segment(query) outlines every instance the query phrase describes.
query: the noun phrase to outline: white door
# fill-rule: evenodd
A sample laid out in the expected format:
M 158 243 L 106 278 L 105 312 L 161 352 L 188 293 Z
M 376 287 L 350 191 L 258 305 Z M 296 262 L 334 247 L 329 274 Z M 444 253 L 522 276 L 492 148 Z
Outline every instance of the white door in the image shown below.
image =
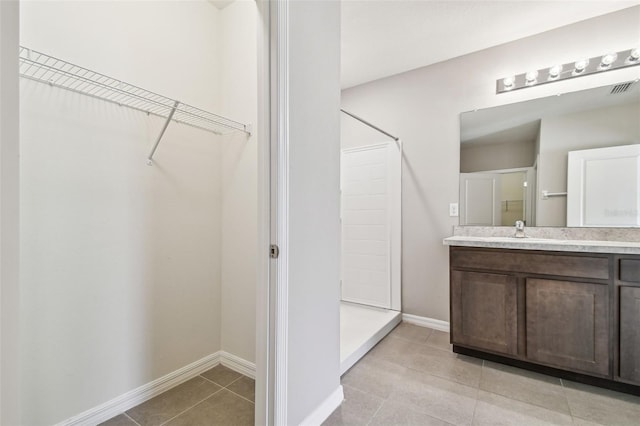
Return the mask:
M 460 225 L 495 226 L 501 225 L 501 204 L 500 190 L 501 186 L 500 181 L 501 175 L 497 173 L 488 173 L 481 172 L 477 173 L 460 173 Z
M 640 227 L 640 144 L 568 152 L 567 207 L 567 226 L 596 227 L 600 226 L 613 227 Z
M 341 157 L 341 184 L 342 200 L 341 204 L 342 234 L 342 300 L 390 309 L 400 310 L 401 214 L 401 156 L 398 142 L 382 144 L 343 150 Z

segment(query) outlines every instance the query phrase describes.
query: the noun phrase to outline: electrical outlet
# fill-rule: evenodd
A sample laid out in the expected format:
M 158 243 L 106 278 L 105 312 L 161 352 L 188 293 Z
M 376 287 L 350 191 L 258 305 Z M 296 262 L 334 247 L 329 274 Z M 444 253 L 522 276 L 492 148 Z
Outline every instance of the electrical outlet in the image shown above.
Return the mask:
M 450 203 L 449 206 L 449 216 L 452 217 L 458 217 L 459 215 L 458 203 Z

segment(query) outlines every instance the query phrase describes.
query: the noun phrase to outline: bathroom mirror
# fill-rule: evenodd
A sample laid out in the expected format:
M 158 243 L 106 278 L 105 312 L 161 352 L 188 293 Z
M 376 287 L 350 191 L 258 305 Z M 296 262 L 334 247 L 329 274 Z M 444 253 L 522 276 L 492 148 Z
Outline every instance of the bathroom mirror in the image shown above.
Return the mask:
M 568 153 L 573 151 L 627 145 L 640 144 L 640 81 L 636 80 L 607 86 L 462 113 L 460 119 L 460 225 L 511 226 L 518 220 L 523 220 L 529 226 L 567 226 L 567 169 Z

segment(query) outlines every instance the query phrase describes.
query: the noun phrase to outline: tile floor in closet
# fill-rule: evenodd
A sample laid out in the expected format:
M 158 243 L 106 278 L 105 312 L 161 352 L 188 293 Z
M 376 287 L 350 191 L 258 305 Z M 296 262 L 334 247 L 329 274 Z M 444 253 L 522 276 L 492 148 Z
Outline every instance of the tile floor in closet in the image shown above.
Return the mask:
M 221 365 L 219 365 L 196 377 L 149 400 L 101 424 L 107 426 L 144 426 L 159 425 L 176 426 L 219 425 L 254 425 L 254 380 Z

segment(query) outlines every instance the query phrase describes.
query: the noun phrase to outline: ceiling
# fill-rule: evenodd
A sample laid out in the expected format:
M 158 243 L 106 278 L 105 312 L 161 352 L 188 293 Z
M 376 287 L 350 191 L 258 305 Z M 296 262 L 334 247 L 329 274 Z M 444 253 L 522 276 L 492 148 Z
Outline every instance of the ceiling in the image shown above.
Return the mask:
M 439 62 L 611 12 L 640 4 L 640 0 L 634 1 L 602 0 L 556 0 L 540 1 L 532 0 L 472 1 L 448 0 L 342 0 L 342 87 L 346 88 Z

